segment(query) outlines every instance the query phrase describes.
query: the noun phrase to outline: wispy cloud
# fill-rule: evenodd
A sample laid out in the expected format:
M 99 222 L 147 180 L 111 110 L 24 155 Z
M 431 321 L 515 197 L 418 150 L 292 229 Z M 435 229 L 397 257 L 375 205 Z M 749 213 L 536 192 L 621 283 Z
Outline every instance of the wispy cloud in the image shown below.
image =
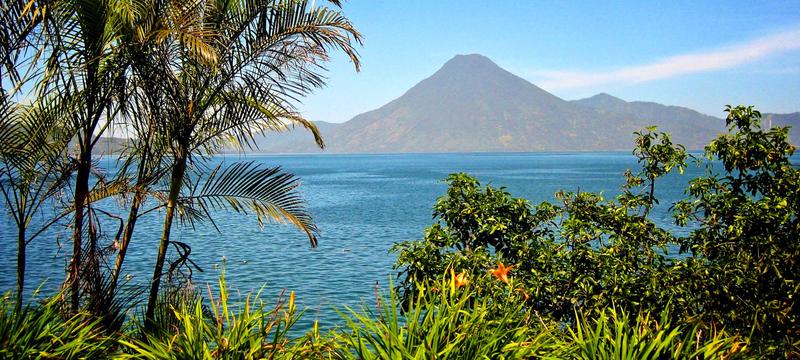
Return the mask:
M 800 49 L 800 28 L 755 39 L 747 42 L 731 44 L 723 48 L 710 51 L 685 54 L 665 58 L 653 63 L 598 72 L 562 71 L 539 70 L 529 71 L 528 75 L 537 78 L 536 83 L 546 89 L 553 90 L 578 88 L 606 84 L 632 84 L 667 78 L 694 73 L 698 73 L 731 68 L 744 64 L 756 61 L 780 53 Z

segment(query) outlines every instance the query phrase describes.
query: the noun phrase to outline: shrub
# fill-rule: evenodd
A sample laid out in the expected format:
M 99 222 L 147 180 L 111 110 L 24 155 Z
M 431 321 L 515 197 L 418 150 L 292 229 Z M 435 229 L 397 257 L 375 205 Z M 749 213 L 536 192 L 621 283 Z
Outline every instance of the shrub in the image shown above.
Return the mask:
M 688 190 L 689 198 L 676 204 L 676 218 L 680 224 L 687 224 L 694 228 L 690 235 L 680 240 L 682 247 L 693 256 L 688 260 L 684 277 L 693 280 L 691 292 L 700 296 L 695 313 L 706 321 L 724 324 L 727 328 L 752 335 L 766 351 L 785 356 L 800 356 L 800 244 L 800 190 L 800 170 L 791 162 L 795 149 L 788 141 L 788 127 L 760 128 L 761 114 L 751 107 L 729 107 L 727 121 L 730 132 L 714 140 L 706 149 L 707 157 L 719 160 L 724 171 L 719 174 L 711 171 L 705 176 L 692 180 Z

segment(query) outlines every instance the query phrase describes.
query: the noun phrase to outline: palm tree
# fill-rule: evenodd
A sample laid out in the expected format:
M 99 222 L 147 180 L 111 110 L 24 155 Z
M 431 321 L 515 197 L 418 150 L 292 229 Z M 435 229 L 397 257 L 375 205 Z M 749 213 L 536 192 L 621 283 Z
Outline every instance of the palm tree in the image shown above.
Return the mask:
M 109 294 L 113 294 L 117 286 L 129 245 L 139 216 L 141 206 L 145 203 L 148 195 L 152 195 L 154 184 L 163 178 L 168 168 L 162 155 L 165 151 L 164 137 L 156 133 L 158 126 L 156 121 L 164 117 L 158 115 L 162 108 L 160 95 L 164 92 L 148 90 L 158 88 L 158 69 L 160 64 L 151 63 L 157 59 L 150 55 L 161 46 L 155 37 L 156 29 L 163 25 L 164 7 L 161 3 L 150 2 L 147 6 L 132 14 L 132 18 L 124 24 L 122 34 L 124 41 L 130 45 L 126 49 L 126 56 L 132 65 L 128 74 L 129 88 L 125 101 L 121 103 L 120 121 L 130 132 L 129 144 L 122 154 L 123 164 L 118 176 L 123 177 L 132 171 L 131 202 L 121 239 L 118 244 L 118 250 L 110 280 Z
M 40 95 L 38 86 L 30 87 L 30 82 L 41 78 L 43 46 L 47 39 L 47 30 L 44 26 L 42 6 L 34 1 L 16 1 L 0 4 L 0 56 L 0 155 L 0 189 L 5 205 L 17 228 L 17 309 L 21 308 L 23 301 L 27 245 L 54 222 L 44 223 L 36 234 L 29 236 L 28 231 L 34 215 L 41 209 L 42 205 L 63 189 L 69 174 L 69 165 L 64 154 L 72 133 L 61 126 L 60 119 L 67 107 L 57 97 Z M 35 99 L 27 100 L 32 94 Z
M 52 90 L 64 99 L 72 99 L 72 108 L 64 122 L 76 132 L 77 153 L 75 157 L 76 170 L 73 203 L 74 217 L 72 254 L 65 283 L 70 289 L 71 304 L 74 310 L 79 307 L 82 280 L 96 287 L 99 281 L 98 245 L 95 227 L 86 210 L 91 210 L 90 181 L 92 170 L 93 150 L 118 110 L 114 103 L 127 66 L 122 55 L 123 43 L 119 41 L 120 24 L 129 16 L 130 4 L 127 0 L 59 0 L 48 2 L 48 26 L 51 30 L 48 52 L 52 58 L 47 75 L 52 81 Z M 84 253 L 83 233 L 89 236 L 88 252 Z M 88 220 L 89 227 L 83 227 Z
M 33 236 L 28 236 L 27 231 L 35 215 L 43 205 L 61 192 L 67 183 L 72 170 L 65 151 L 71 138 L 71 133 L 59 126 L 61 114 L 66 108 L 57 104 L 50 104 L 47 99 L 40 99 L 36 104 L 27 106 L 11 103 L 4 97 L 0 102 L 0 111 L 3 115 L 0 121 L 0 159 L 2 166 L 0 170 L 0 191 L 17 229 L 18 238 L 17 249 L 17 308 L 21 306 L 23 299 L 26 256 L 26 246 L 55 221 L 43 223 Z
M 322 141 L 315 125 L 297 114 L 291 102 L 325 83 L 319 73 L 331 50 L 338 49 L 348 55 L 358 70 L 359 62 L 353 43 L 362 41 L 360 35 L 341 13 L 323 7 L 310 8 L 307 2 L 291 0 L 249 1 L 194 0 L 188 3 L 171 2 L 166 4 L 165 27 L 157 34 L 160 44 L 152 64 L 163 64 L 154 88 L 146 90 L 151 94 L 161 94 L 156 133 L 162 134 L 172 159 L 163 229 L 148 300 L 146 319 L 152 319 L 174 218 L 179 206 L 198 204 L 205 210 L 210 205 L 225 206 L 237 209 L 248 207 L 262 218 L 287 221 L 307 233 L 312 245 L 316 245 L 315 228 L 308 213 L 296 194 L 294 177 L 274 169 L 264 169 L 242 164 L 223 170 L 217 170 L 208 178 L 194 184 L 203 190 L 198 194 L 192 191 L 182 193 L 195 154 L 210 154 L 225 144 L 248 146 L 256 133 L 267 131 L 284 131 L 295 123 L 310 130 L 321 147 Z

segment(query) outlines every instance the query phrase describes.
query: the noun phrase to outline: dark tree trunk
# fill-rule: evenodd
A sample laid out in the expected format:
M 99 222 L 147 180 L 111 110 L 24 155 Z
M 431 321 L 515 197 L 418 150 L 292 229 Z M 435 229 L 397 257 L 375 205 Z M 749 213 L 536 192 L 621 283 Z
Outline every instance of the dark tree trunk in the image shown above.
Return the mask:
M 138 216 L 138 212 L 141 205 L 144 201 L 146 197 L 145 190 L 148 165 L 150 148 L 150 144 L 149 139 L 145 139 L 144 151 L 140 160 L 135 191 L 128 218 L 125 225 L 123 236 L 119 245 L 119 250 L 115 262 L 114 268 L 112 272 L 112 279 L 110 292 L 113 293 L 116 289 L 124 260 L 132 237 Z M 151 124 L 148 136 L 153 137 L 153 128 Z
M 118 253 L 115 262 L 114 268 L 112 273 L 111 292 L 115 291 L 118 284 L 118 280 L 130 241 L 132 237 L 138 215 L 138 212 L 141 204 L 144 200 L 144 195 L 141 191 L 137 189 L 134 195 L 132 202 L 131 207 L 122 238 L 119 247 Z
M 82 248 L 82 240 L 85 210 L 88 197 L 89 189 L 88 184 L 90 173 L 92 157 L 90 150 L 82 150 L 80 157 L 76 176 L 75 193 L 74 197 L 75 205 L 75 218 L 73 232 L 73 248 L 72 257 L 69 266 L 68 285 L 70 288 L 70 302 L 73 310 L 77 311 L 80 305 L 79 301 L 80 297 L 81 279 L 81 263 L 83 259 Z M 90 139 L 84 139 L 86 143 L 90 143 Z M 88 144 L 84 144 L 87 149 L 89 148 Z
M 26 263 L 26 230 L 24 226 L 20 226 L 18 229 L 17 272 L 17 299 L 16 310 L 20 311 L 22 307 L 24 290 L 24 283 Z

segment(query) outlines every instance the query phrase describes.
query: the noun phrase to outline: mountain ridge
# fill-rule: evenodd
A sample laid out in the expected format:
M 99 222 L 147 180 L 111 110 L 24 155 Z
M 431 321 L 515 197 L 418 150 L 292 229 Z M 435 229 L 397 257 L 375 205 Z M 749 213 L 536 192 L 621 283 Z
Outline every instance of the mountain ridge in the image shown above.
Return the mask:
M 701 149 L 714 137 L 725 130 L 724 120 L 686 108 L 643 101 L 626 101 L 603 92 L 585 99 L 565 100 L 502 68 L 482 54 L 455 55 L 433 74 L 417 83 L 400 96 L 378 108 L 362 113 L 341 124 L 323 123 L 319 126 L 327 146 L 326 152 L 339 153 L 456 152 L 492 151 L 583 151 L 628 150 L 632 147 L 633 132 L 652 125 L 672 134 L 674 142 L 683 144 L 689 149 Z M 258 144 L 259 152 L 301 153 L 319 152 L 308 133 L 294 131 L 289 134 L 267 135 Z M 800 117 L 792 114 L 769 114 L 776 124 L 800 125 Z M 792 130 L 793 142 L 800 137 L 799 130 Z

